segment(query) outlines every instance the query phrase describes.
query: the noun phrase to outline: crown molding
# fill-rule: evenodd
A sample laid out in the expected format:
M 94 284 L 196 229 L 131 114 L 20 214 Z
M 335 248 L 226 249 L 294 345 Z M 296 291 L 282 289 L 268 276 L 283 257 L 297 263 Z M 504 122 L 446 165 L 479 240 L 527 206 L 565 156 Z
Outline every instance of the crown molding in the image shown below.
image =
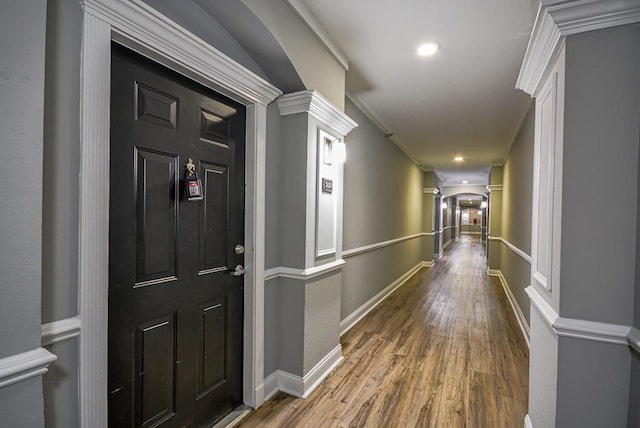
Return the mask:
M 349 70 L 349 61 L 347 56 L 339 46 L 332 38 L 326 30 L 304 3 L 302 0 L 285 0 L 289 5 L 303 21 L 319 40 L 328 50 L 332 55 L 345 70 Z
M 241 65 L 148 5 L 141 0 L 120 1 L 116 0 L 82 0 L 81 4 L 84 11 L 112 26 L 113 39 L 119 41 L 123 39 L 135 42 L 145 47 L 145 52 L 141 52 L 148 56 L 163 55 L 167 50 L 171 51 L 172 60 L 176 66 L 171 68 L 183 74 L 183 69 L 203 70 L 200 76 L 189 76 L 194 78 L 201 77 L 220 86 L 222 92 L 237 100 L 267 105 L 281 94 L 280 90 Z
M 285 116 L 300 113 L 308 113 L 320 121 L 342 137 L 349 133 L 353 129 L 359 125 L 343 112 L 336 107 L 318 92 L 314 90 L 306 90 L 281 96 L 276 102 L 280 110 L 280 115 Z
M 564 45 L 564 40 L 567 35 L 577 34 L 585 32 L 640 22 L 640 0 L 542 0 L 540 5 L 517 82 L 515 87 L 524 91 L 535 97 L 543 81 L 554 61 Z
M 438 195 L 440 192 L 440 190 L 436 188 L 424 188 L 423 191 L 426 194 L 431 194 Z

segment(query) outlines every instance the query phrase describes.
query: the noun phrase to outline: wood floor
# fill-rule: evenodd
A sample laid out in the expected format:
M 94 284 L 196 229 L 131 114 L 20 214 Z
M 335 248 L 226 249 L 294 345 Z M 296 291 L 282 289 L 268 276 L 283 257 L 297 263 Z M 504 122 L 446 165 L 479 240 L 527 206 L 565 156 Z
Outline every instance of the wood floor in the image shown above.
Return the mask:
M 463 235 L 458 242 L 448 247 L 432 269 L 423 269 L 341 338 L 345 361 L 305 400 L 279 393 L 240 422 L 241 427 L 517 427 L 523 427 L 528 401 L 528 349 L 500 285 L 486 274 L 484 248 L 475 237 Z

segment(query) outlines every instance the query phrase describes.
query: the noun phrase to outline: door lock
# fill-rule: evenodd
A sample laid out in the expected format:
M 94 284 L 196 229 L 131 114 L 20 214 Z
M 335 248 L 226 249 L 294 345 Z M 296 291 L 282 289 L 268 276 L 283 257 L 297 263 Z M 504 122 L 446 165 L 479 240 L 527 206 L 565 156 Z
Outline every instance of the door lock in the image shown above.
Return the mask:
M 233 276 L 241 276 L 245 274 L 246 273 L 246 269 L 241 265 L 237 265 L 234 270 L 229 273 Z
M 234 250 L 237 255 L 240 255 L 244 253 L 245 251 L 245 249 L 243 245 L 242 245 L 239 244 L 235 246 Z

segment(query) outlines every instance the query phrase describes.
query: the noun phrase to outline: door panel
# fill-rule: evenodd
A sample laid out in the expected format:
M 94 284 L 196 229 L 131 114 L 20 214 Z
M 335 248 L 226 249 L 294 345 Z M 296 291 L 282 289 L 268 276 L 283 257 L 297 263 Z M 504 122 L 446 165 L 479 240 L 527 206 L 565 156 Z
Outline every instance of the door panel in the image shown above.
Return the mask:
M 243 278 L 229 275 L 229 270 L 245 260 L 233 251 L 235 245 L 244 241 L 244 135 L 246 123 L 244 107 L 117 45 L 113 45 L 112 62 L 109 298 L 109 425 L 114 427 L 143 426 L 207 426 L 242 402 L 242 358 Z M 204 198 L 200 201 L 186 201 L 184 175 L 189 159 L 193 162 L 203 185 Z

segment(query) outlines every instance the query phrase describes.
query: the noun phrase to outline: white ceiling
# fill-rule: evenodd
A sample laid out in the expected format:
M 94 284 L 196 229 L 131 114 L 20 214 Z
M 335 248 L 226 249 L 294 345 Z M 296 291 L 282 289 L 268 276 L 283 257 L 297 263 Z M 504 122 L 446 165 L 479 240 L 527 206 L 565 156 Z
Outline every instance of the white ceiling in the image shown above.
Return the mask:
M 301 0 L 348 58 L 347 89 L 350 95 L 372 112 L 385 132 L 395 134 L 390 138 L 425 170 L 435 170 L 447 185 L 456 185 L 467 179 L 470 184 L 487 184 L 490 164 L 502 164 L 517 129 L 531 102 L 528 95 L 514 88 L 537 9 L 537 0 L 404 0 L 393 2 L 386 0 Z M 433 57 L 422 58 L 415 55 L 418 44 L 431 40 L 438 40 L 443 47 Z M 459 155 L 466 157 L 462 165 L 454 164 L 453 157 Z

